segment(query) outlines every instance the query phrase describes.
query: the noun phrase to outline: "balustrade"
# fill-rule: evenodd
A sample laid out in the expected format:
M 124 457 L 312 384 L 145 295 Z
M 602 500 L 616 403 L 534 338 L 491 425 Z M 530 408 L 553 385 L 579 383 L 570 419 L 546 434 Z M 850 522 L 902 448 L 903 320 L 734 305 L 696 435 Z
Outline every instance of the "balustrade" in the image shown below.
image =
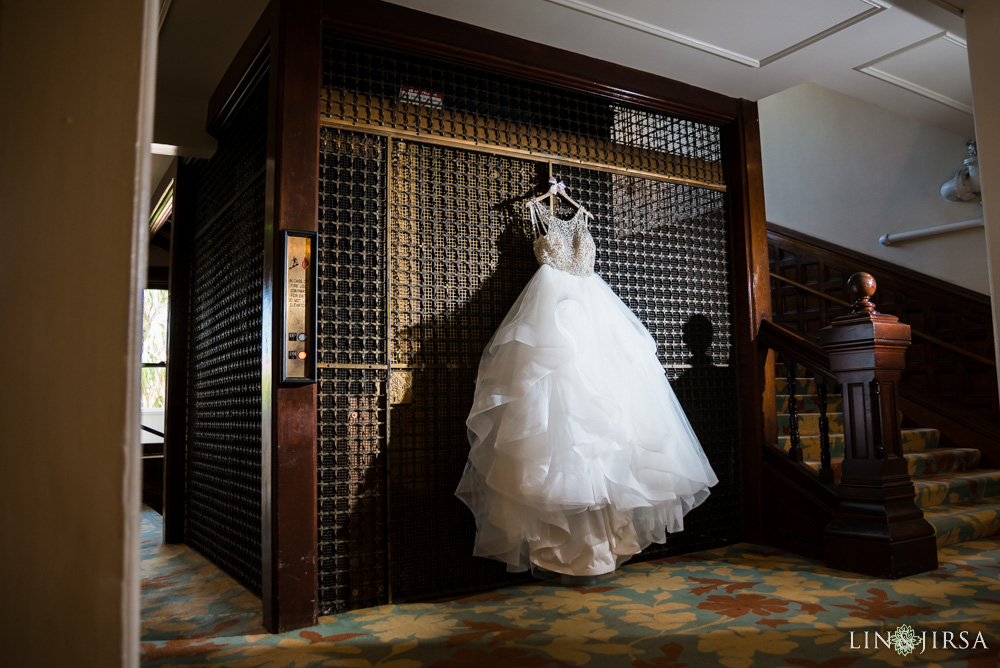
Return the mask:
M 910 342 L 910 328 L 894 316 L 879 314 L 871 300 L 877 286 L 872 275 L 858 272 L 848 280 L 848 289 L 853 301 L 851 313 L 837 318 L 820 332 L 820 345 L 769 321 L 762 324 L 759 336 L 760 344 L 776 351 L 784 360 L 788 399 L 788 458 L 795 463 L 816 457 L 805 457 L 800 426 L 796 375 L 800 366 L 808 370 L 816 382 L 815 401 L 819 413 L 818 422 L 819 464 L 815 482 L 834 489 L 839 502 L 830 511 L 830 519 L 822 530 L 824 560 L 831 567 L 884 577 L 899 577 L 936 568 L 937 558 L 934 531 L 914 501 L 914 489 L 903 456 L 897 410 L 898 381 L 905 364 L 905 352 Z M 843 408 L 843 461 L 838 483 L 832 463 L 830 427 L 828 416 L 828 382 L 841 389 Z

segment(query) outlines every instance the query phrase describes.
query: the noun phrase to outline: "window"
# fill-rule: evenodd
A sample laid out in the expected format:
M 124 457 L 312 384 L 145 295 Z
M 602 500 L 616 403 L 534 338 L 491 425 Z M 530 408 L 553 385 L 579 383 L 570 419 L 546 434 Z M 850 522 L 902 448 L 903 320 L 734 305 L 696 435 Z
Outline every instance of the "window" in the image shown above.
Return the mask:
M 143 322 L 141 384 L 141 409 L 163 409 L 165 404 L 165 384 L 166 368 L 168 291 L 160 289 L 146 289 L 143 293 Z

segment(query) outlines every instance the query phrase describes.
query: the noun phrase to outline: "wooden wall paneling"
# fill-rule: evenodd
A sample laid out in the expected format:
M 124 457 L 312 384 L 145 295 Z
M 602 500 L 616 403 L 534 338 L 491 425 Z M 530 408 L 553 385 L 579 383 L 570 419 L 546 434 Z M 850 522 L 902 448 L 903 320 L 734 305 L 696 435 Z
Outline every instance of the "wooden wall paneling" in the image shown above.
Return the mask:
M 846 279 L 856 271 L 868 271 L 876 277 L 879 286 L 876 298 L 880 312 L 894 314 L 914 329 L 989 359 L 994 358 L 989 300 L 984 296 L 857 253 L 775 225 L 769 225 L 771 271 L 847 302 Z M 991 368 L 915 336 L 903 376 L 906 382 L 985 414 L 1000 417 L 995 374 Z M 814 336 L 835 318 L 848 313 L 848 308 L 825 300 L 817 309 L 796 287 L 774 280 L 775 321 L 795 330 Z
M 735 346 L 740 383 L 739 406 L 741 461 L 744 503 L 744 535 L 746 540 L 759 541 L 763 539 L 761 486 L 763 443 L 766 435 L 777 435 L 774 375 L 771 371 L 773 358 L 757 347 L 756 338 L 761 321 L 771 317 L 771 302 L 766 223 L 760 150 L 759 124 L 756 103 L 740 99 L 738 117 L 723 128 L 723 150 L 726 167 L 731 223 L 732 273 L 733 278 Z
M 186 159 L 175 161 L 174 210 L 172 217 L 169 282 L 169 298 L 164 440 L 163 539 L 164 543 L 183 543 L 185 528 L 185 494 L 187 419 L 188 348 L 190 282 L 190 254 L 196 229 L 195 197 L 192 166 Z
M 819 560 L 823 560 L 823 530 L 830 519 L 839 502 L 833 486 L 818 484 L 814 476 L 804 470 L 802 466 L 790 460 L 785 452 L 775 447 L 765 447 L 762 487 L 768 491 L 762 500 L 763 513 L 768 520 L 763 527 L 763 544 L 778 547 Z
M 316 425 L 317 413 L 315 384 L 293 387 L 279 387 L 283 329 L 281 291 L 283 250 L 279 241 L 283 230 L 318 230 L 319 136 L 322 32 L 320 0 L 275 0 L 270 7 L 270 91 L 266 185 L 263 339 L 262 353 L 264 400 L 262 413 L 263 483 L 262 526 L 264 626 L 271 632 L 279 632 L 316 624 L 318 609 L 317 541 L 318 537 Z

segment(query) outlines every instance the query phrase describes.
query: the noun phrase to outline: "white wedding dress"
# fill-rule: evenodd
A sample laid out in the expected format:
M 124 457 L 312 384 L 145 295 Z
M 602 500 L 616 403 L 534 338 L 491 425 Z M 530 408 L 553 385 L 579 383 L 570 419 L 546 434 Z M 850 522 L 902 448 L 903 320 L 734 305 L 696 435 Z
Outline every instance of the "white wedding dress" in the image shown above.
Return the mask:
M 656 353 L 656 343 L 640 321 L 593 270 L 595 248 L 582 207 L 570 220 L 560 219 L 532 199 L 530 205 L 536 233 L 534 249 L 540 265 L 485 348 L 480 362 L 473 406 L 467 421 L 472 450 L 456 494 L 475 514 L 478 529 L 473 554 L 504 561 L 509 571 L 553 572 L 569 576 L 594 576 L 611 572 L 648 545 L 666 541 L 665 533 L 683 530 L 683 516 L 706 499 L 718 480 L 667 380 Z

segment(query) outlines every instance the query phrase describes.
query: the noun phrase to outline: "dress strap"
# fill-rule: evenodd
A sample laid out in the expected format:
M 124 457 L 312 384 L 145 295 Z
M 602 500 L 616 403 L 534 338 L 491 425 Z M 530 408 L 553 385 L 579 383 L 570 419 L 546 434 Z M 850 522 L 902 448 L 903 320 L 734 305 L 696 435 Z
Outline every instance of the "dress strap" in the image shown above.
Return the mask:
M 535 239 L 539 238 L 546 235 L 548 231 L 548 226 L 545 222 L 543 214 L 542 205 L 538 202 L 536 198 L 530 198 L 528 205 L 532 226 L 532 231 Z

